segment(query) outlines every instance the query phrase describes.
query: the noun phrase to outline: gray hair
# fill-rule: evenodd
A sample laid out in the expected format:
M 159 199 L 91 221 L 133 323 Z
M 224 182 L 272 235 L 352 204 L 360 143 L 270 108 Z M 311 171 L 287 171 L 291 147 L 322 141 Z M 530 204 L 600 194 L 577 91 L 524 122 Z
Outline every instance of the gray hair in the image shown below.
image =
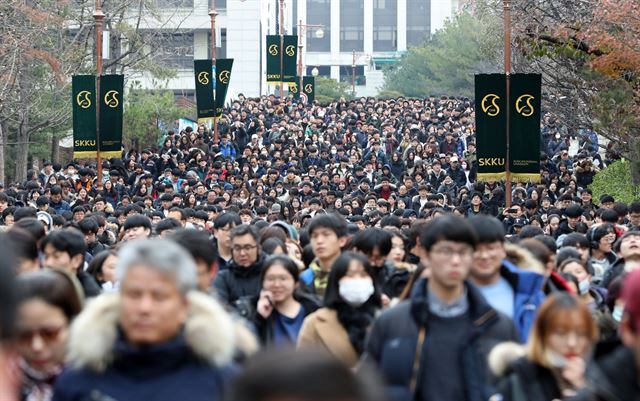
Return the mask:
M 174 279 L 179 290 L 184 295 L 197 287 L 197 269 L 193 258 L 184 248 L 171 240 L 158 238 L 151 239 L 141 239 L 129 242 L 118 252 L 118 262 L 116 268 L 116 275 L 118 282 L 122 283 L 131 268 L 137 266 L 143 266 Z

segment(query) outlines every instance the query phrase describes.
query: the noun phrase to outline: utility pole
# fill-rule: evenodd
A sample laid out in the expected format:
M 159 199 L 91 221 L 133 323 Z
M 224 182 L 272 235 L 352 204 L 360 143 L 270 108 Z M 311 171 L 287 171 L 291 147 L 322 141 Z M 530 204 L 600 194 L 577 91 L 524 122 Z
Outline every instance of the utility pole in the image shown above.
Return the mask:
M 95 8 L 93 16 L 95 21 L 96 41 L 96 104 L 96 148 L 97 170 L 97 186 L 98 188 L 102 187 L 102 161 L 100 149 L 100 112 L 101 98 L 100 85 L 102 72 L 103 68 L 102 63 L 102 40 L 103 24 L 105 16 L 101 8 L 101 0 L 95 0 Z
M 215 72 L 215 76 L 212 77 L 215 86 L 217 76 L 218 72 L 216 68 L 216 39 L 217 41 L 215 26 L 215 21 L 217 14 L 215 4 L 215 0 L 211 0 L 211 8 L 209 12 L 211 23 L 211 36 L 212 40 L 211 44 L 212 66 Z M 219 137 L 217 121 L 217 106 L 214 92 L 214 109 L 213 124 L 214 136 L 213 140 L 214 144 L 218 144 Z
M 282 105 L 284 108 L 284 87 L 283 66 L 284 58 L 283 60 L 284 52 L 284 0 L 279 0 L 279 7 L 280 5 L 279 14 L 280 42 L 280 96 Z
M 510 79 L 511 49 L 510 45 L 511 29 L 511 12 L 510 0 L 504 0 L 503 6 L 504 10 L 504 31 L 505 36 L 504 59 L 504 66 L 506 78 L 506 131 L 505 135 L 506 145 L 506 154 L 505 167 L 506 165 L 505 192 L 506 208 L 510 208 L 512 200 L 510 166 L 510 105 Z
M 352 94 L 355 99 L 356 95 L 355 84 L 355 80 L 356 72 L 355 74 L 356 64 L 356 54 L 354 49 L 352 52 Z
M 303 47 L 302 40 L 302 32 L 303 26 L 301 18 L 299 21 L 298 28 L 298 49 L 299 47 L 298 67 L 297 69 L 299 81 L 298 84 L 298 95 L 302 89 L 303 83 L 302 58 Z

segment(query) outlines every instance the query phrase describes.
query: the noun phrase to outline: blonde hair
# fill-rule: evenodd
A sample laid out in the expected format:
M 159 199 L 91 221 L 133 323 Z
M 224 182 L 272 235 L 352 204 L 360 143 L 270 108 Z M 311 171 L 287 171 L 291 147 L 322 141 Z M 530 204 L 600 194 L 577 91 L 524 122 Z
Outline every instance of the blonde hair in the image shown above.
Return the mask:
M 537 364 L 548 368 L 552 367 L 547 358 L 547 348 L 546 344 L 548 337 L 560 317 L 560 319 L 567 313 L 576 313 L 585 325 L 588 332 L 587 336 L 591 343 L 595 343 L 598 339 L 598 330 L 596 324 L 586 303 L 572 294 L 561 292 L 550 296 L 544 301 L 539 310 L 527 343 L 527 348 L 526 353 L 529 360 Z

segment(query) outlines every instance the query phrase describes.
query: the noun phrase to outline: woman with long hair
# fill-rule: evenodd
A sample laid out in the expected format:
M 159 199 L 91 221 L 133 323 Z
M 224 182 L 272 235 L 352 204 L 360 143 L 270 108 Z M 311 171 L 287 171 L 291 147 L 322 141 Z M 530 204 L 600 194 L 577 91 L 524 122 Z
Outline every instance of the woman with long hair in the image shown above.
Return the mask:
M 489 362 L 494 372 L 504 377 L 499 387 L 504 401 L 546 401 L 573 396 L 585 386 L 585 372 L 586 362 L 598 337 L 598 330 L 587 305 L 580 299 L 566 292 L 552 294 L 540 307 L 524 352 L 513 346 L 499 345 L 490 353 Z M 525 355 L 509 363 L 509 357 L 520 353 Z
M 329 275 L 328 282 L 324 297 L 324 307 L 309 316 L 304 322 L 299 336 L 298 343 L 299 348 L 311 347 L 324 349 L 352 368 L 356 365 L 360 356 L 363 351 L 366 334 L 374 320 L 376 313 L 381 307 L 381 294 L 375 282 L 375 273 L 364 255 L 352 252 L 343 252 L 333 264 Z

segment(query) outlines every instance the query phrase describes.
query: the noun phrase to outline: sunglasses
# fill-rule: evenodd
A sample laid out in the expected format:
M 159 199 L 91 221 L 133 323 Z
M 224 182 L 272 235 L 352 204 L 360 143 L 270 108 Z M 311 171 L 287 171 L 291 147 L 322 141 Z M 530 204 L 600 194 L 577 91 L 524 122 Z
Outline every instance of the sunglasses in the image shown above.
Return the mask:
M 41 337 L 39 338 L 46 343 L 51 343 L 57 340 L 59 336 L 62 331 L 66 326 L 62 326 L 54 327 L 44 327 L 36 329 L 28 330 L 18 330 L 16 338 L 17 338 L 18 343 L 26 345 L 32 343 L 35 336 Z

